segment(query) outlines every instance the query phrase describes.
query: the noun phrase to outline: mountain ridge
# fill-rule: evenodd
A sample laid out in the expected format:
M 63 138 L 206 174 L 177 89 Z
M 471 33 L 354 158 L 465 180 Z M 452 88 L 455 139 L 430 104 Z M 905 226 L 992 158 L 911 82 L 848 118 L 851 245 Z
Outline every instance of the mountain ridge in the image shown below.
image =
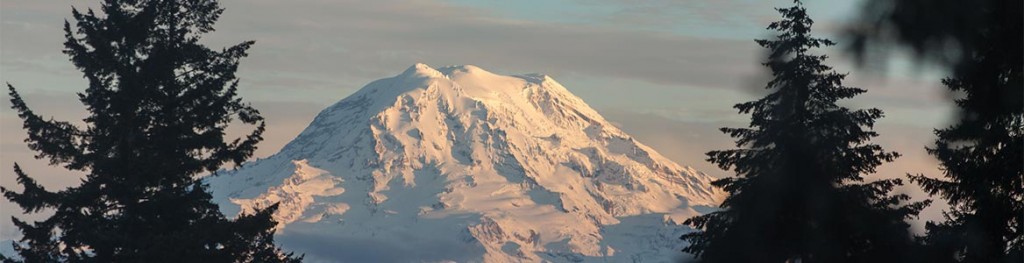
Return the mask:
M 502 76 L 471 65 L 434 68 L 418 62 L 397 76 L 374 81 L 319 113 L 305 130 L 274 155 L 209 180 L 219 203 L 227 215 L 281 201 L 281 208 L 275 216 L 281 223 L 281 237 L 315 234 L 326 239 L 339 238 L 409 244 L 410 259 L 502 262 L 525 261 L 563 261 L 625 259 L 670 260 L 682 246 L 676 237 L 689 229 L 679 225 L 683 219 L 698 214 L 694 207 L 712 207 L 723 197 L 720 191 L 709 186 L 712 178 L 690 167 L 678 165 L 624 133 L 549 76 L 537 74 Z M 466 251 L 437 255 L 411 253 L 418 247 L 445 243 Z

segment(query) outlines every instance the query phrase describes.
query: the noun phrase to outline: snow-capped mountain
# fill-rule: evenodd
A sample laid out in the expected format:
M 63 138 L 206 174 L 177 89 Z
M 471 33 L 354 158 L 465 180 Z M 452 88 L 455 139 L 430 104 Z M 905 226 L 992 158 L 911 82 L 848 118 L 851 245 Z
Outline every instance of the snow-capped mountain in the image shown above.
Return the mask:
M 319 113 L 309 126 L 277 154 L 208 180 L 216 198 L 227 215 L 280 201 L 276 218 L 281 224 L 278 237 L 287 248 L 306 254 L 309 260 L 353 262 L 427 261 L 489 262 L 672 261 L 682 257 L 680 235 L 689 229 L 679 224 L 702 207 L 714 207 L 723 195 L 709 185 L 712 178 L 691 168 L 678 165 L 620 130 L 557 82 L 545 75 L 502 76 L 470 65 L 434 68 L 418 63 L 397 76 L 375 81 Z

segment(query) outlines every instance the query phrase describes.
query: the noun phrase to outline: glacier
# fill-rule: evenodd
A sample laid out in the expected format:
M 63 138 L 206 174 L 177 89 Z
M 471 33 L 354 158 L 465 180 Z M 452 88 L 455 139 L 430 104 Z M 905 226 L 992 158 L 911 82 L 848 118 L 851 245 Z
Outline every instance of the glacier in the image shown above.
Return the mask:
M 715 179 L 690 167 L 679 165 L 620 130 L 549 76 L 536 74 L 504 76 L 471 65 L 434 68 L 417 63 L 395 77 L 377 80 L 320 112 L 303 132 L 274 155 L 206 179 L 225 214 L 234 215 L 280 202 L 275 218 L 279 223 L 278 238 L 285 248 L 306 254 L 308 262 L 677 262 L 689 256 L 679 251 L 685 244 L 677 238 L 692 229 L 680 224 L 687 218 L 715 208 L 725 194 L 709 184 Z

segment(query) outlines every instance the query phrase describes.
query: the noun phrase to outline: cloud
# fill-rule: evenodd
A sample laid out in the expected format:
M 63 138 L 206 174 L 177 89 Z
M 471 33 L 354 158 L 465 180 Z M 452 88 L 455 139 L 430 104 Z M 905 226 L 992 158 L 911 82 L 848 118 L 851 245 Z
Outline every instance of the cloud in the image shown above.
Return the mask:
M 763 29 L 762 25 L 777 18 L 771 13 L 764 13 L 764 15 L 737 15 L 737 13 L 752 10 L 771 10 L 772 7 L 791 4 L 783 1 L 758 1 L 736 0 L 704 1 L 682 0 L 659 0 L 647 1 L 625 0 L 604 0 L 602 1 L 575 1 L 581 4 L 598 5 L 613 5 L 619 7 L 612 13 L 596 18 L 612 23 L 623 23 L 635 26 L 653 26 L 659 28 L 676 28 L 680 26 L 685 26 L 693 28 L 708 27 L 719 29 L 732 28 L 733 32 L 737 28 L 749 27 L 753 26 L 754 30 Z
M 758 67 L 753 59 L 757 48 L 750 40 L 717 39 L 678 35 L 664 32 L 580 24 L 545 23 L 492 17 L 490 11 L 433 1 L 329 1 L 313 0 L 281 1 L 259 0 L 234 0 L 221 3 L 226 10 L 215 32 L 206 36 L 205 41 L 212 46 L 224 46 L 247 40 L 256 40 L 257 44 L 240 69 L 243 92 L 261 100 L 273 98 L 283 91 L 300 91 L 289 99 L 326 102 L 317 92 L 330 91 L 341 83 L 363 83 L 399 72 L 416 61 L 435 65 L 472 64 L 507 73 L 543 73 L 553 75 L 590 75 L 639 80 L 651 83 L 719 88 L 731 88 L 741 85 L 735 76 L 754 72 Z M 61 51 L 60 21 L 68 16 L 69 4 L 5 3 L 4 30 L 2 71 L 10 76 L 7 81 L 18 83 L 30 81 L 21 77 L 38 75 L 41 69 L 51 69 L 48 74 L 77 76 Z M 30 12 L 37 16 L 17 15 L 20 11 Z M 332 101 L 343 96 L 330 96 Z M 358 85 L 344 87 L 352 90 Z
M 560 23 L 501 17 L 490 10 L 434 1 L 225 0 L 221 5 L 227 9 L 215 31 L 203 40 L 214 48 L 249 40 L 258 41 L 240 67 L 241 95 L 263 112 L 270 126 L 256 156 L 268 156 L 292 139 L 325 106 L 344 97 L 371 80 L 394 75 L 417 61 L 438 66 L 452 64 L 475 64 L 497 73 L 512 74 L 536 72 L 552 75 L 625 130 L 669 158 L 719 176 L 729 174 L 702 160 L 706 151 L 731 147 L 731 139 L 717 132 L 717 127 L 746 125 L 730 108 L 744 91 L 758 89 L 764 84 L 760 48 L 747 38 L 751 31 L 760 32 L 767 21 L 775 20 L 778 15 L 759 1 L 645 1 L 607 0 L 594 3 L 624 7 L 591 19 L 600 23 Z M 84 115 L 73 93 L 82 90 L 86 84 L 61 51 L 63 19 L 71 14 L 69 2 L 22 0 L 0 1 L 0 73 L 2 81 L 16 84 L 34 109 L 62 120 L 75 120 Z M 897 176 L 912 170 L 934 174 L 934 161 L 917 151 L 930 140 L 930 131 L 949 102 L 935 86 L 902 80 L 876 81 L 882 77 L 854 74 L 848 84 L 870 89 L 853 105 L 881 107 L 890 117 L 880 122 L 880 143 L 907 155 L 881 173 Z M 75 176 L 35 159 L 21 141 L 24 135 L 20 124 L 5 105 L 0 117 L 0 185 L 14 186 L 9 166 L 16 160 L 50 187 L 75 183 Z M 0 203 L 0 218 L 15 213 L 9 203 Z M 885 125 L 892 123 L 910 123 L 905 127 Z M 686 28 L 674 28 L 672 23 L 685 24 Z M 12 228 L 1 224 L 4 232 Z
M 533 22 L 487 17 L 487 11 L 442 3 L 425 1 L 398 2 L 394 1 L 353 2 L 347 1 L 228 1 L 223 4 L 228 9 L 218 27 L 220 31 L 210 35 L 220 44 L 255 38 L 257 44 L 246 64 L 249 73 L 278 72 L 299 72 L 328 76 L 367 80 L 392 75 L 416 61 L 437 65 L 456 64 L 476 64 L 485 68 L 521 72 L 538 72 L 556 75 L 571 74 L 596 75 L 641 80 L 655 83 L 712 87 L 731 87 L 736 85 L 735 76 L 758 68 L 750 56 L 758 48 L 748 40 L 725 40 L 683 36 L 653 31 L 643 31 L 592 26 Z

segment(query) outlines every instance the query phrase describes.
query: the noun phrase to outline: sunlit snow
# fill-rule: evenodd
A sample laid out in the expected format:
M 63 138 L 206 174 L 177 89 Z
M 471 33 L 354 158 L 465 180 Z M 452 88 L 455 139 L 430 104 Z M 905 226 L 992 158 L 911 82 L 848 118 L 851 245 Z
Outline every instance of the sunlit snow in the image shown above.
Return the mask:
M 418 63 L 396 77 L 374 81 L 352 95 L 323 110 L 303 132 L 276 154 L 209 180 L 219 204 L 228 215 L 278 202 L 282 203 L 275 217 L 282 223 L 278 237 L 287 248 L 306 254 L 309 261 L 394 261 L 525 262 L 543 261 L 566 262 L 669 262 L 682 258 L 680 235 L 690 229 L 680 224 L 685 218 L 698 214 L 697 209 L 715 206 L 724 194 L 709 187 L 710 177 L 691 168 L 674 163 L 615 127 L 580 99 L 545 75 L 502 76 L 471 66 L 431 67 Z

